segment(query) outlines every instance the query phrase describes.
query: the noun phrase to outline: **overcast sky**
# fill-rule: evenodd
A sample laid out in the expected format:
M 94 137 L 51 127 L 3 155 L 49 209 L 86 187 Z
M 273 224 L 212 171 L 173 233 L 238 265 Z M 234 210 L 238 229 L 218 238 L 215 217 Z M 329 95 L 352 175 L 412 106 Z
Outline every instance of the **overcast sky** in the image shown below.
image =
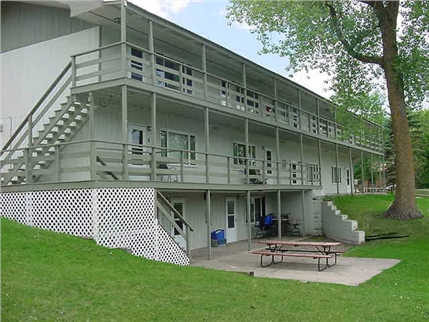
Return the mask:
M 231 26 L 228 26 L 226 17 L 228 1 L 224 0 L 131 0 L 130 2 L 183 27 L 239 54 L 281 75 L 286 77 L 290 74 L 284 70 L 288 63 L 287 58 L 281 58 L 276 55 L 259 55 L 258 52 L 262 47 L 260 43 L 256 40 L 256 36 L 252 35 L 249 30 L 249 26 L 235 23 Z M 301 72 L 290 79 L 311 90 L 324 97 L 329 98 L 330 94 L 323 90 L 326 86 L 323 81 L 324 80 L 318 72 L 314 71 L 309 75 Z

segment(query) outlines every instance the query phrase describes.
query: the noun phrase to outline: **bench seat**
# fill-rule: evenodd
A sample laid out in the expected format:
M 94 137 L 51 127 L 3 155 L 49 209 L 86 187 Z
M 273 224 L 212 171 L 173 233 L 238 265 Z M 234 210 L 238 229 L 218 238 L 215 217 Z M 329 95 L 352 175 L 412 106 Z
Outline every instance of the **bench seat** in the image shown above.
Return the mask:
M 336 255 L 334 252 L 331 254 L 306 253 L 292 253 L 287 251 L 285 252 L 272 252 L 268 250 L 259 250 L 255 251 L 252 251 L 252 254 L 261 255 L 261 267 L 266 267 L 283 262 L 283 257 L 295 257 L 312 258 L 318 260 L 318 270 L 321 271 L 325 270 L 328 267 L 330 267 L 336 264 Z M 263 265 L 263 256 L 271 256 L 271 262 L 267 265 Z M 333 258 L 335 256 L 335 263 L 331 266 L 328 261 Z M 276 262 L 274 259 L 275 255 L 281 257 L 281 261 Z M 325 265 L 321 266 L 321 260 L 325 258 L 326 262 Z

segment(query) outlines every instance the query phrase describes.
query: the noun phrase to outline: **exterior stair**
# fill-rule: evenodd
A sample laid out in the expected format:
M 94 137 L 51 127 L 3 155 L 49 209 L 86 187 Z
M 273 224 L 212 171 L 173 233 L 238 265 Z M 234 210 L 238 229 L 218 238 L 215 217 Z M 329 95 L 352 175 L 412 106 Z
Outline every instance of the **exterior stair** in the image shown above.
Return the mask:
M 28 156 L 30 165 L 32 170 L 38 170 L 47 169 L 53 162 L 53 156 L 56 152 L 55 145 L 59 145 L 60 150 L 64 147 L 58 144 L 69 142 L 84 125 L 88 119 L 88 105 L 77 102 L 70 97 L 67 97 L 67 102 L 61 104 L 59 109 L 53 111 L 53 115 L 46 118 L 36 136 L 32 138 L 32 146 L 34 146 Z M 2 172 L 2 185 L 10 185 L 21 184 L 25 182 L 26 174 L 26 156 L 21 153 L 12 154 L 5 162 L 11 165 L 7 172 Z M 41 175 L 33 175 L 32 182 L 37 182 Z

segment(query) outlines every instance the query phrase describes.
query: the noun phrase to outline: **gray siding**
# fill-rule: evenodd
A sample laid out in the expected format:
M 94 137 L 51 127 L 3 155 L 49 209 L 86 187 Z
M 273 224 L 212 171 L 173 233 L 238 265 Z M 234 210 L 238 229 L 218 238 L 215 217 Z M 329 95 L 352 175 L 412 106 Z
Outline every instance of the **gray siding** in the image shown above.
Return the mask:
M 19 48 L 44 41 L 87 29 L 96 26 L 91 24 L 74 18 L 70 18 L 70 11 L 66 9 L 15 2 L 6 1 L 1 3 L 1 52 L 4 52 Z

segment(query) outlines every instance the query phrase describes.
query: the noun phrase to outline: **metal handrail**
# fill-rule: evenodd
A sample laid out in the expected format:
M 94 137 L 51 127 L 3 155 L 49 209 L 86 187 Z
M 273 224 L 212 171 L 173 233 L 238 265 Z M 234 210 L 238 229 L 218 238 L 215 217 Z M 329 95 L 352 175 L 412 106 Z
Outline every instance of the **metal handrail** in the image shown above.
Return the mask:
M 163 194 L 158 191 L 157 192 L 157 197 L 160 197 L 162 200 L 175 215 L 177 215 L 184 224 L 189 227 L 190 231 L 194 231 L 192 227 L 184 218 L 171 204 L 165 197 Z
M 15 139 L 24 127 L 25 125 L 28 121 L 30 117 L 34 115 L 34 113 L 38 110 L 41 105 L 64 76 L 70 69 L 72 65 L 70 61 L 54 81 L 39 100 L 30 112 L 25 118 L 17 129 L 11 137 L 6 143 L 2 149 L 1 156 L 3 153 L 3 151 L 7 149 Z

